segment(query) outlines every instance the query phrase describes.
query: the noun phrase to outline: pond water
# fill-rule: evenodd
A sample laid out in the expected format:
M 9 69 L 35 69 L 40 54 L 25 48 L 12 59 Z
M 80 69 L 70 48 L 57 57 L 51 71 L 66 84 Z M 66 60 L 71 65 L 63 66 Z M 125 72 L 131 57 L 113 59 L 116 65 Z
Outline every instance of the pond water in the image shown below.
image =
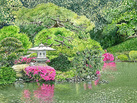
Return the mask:
M 102 83 L 97 85 L 92 81 L 77 83 L 65 83 L 57 84 L 57 83 L 50 85 L 52 84 L 47 84 L 43 83 L 39 84 L 40 83 L 16 83 L 5 86 L 0 86 L 0 103 L 136 103 L 137 99 L 137 63 L 113 63 L 109 64 L 104 64 L 103 71 L 101 75 L 102 77 L 101 79 Z M 104 83 L 104 80 L 108 82 Z

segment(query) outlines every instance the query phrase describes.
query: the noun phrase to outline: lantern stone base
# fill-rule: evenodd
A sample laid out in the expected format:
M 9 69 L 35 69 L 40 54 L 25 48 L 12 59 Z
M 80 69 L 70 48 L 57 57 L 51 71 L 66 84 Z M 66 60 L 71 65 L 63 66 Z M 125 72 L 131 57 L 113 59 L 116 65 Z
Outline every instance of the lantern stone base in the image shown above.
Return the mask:
M 35 66 L 49 66 L 45 63 L 35 63 Z

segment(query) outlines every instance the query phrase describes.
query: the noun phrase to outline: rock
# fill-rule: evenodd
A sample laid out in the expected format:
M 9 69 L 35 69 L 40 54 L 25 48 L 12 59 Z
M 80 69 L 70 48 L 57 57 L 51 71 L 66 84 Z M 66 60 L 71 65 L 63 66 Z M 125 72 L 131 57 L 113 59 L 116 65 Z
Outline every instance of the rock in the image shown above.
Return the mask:
M 28 64 L 16 64 L 18 65 L 13 65 L 12 67 L 16 72 L 16 76 L 18 77 L 22 77 L 21 71 L 30 65 Z

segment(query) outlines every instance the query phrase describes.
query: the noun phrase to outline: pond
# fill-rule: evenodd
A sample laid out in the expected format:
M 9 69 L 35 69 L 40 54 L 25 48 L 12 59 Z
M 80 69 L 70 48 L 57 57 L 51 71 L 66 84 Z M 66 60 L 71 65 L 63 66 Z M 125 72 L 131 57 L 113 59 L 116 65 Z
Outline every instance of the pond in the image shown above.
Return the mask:
M 119 62 L 121 63 L 116 63 L 116 65 L 112 64 L 109 65 L 105 64 L 105 68 L 102 69 L 108 69 L 107 72 L 104 70 L 103 71 L 101 75 L 102 77 L 101 79 L 102 83 L 95 86 L 93 81 L 82 82 L 78 83 L 59 83 L 61 84 L 56 83 L 51 85 L 52 84 L 47 84 L 43 83 L 39 84 L 39 83 L 16 83 L 5 86 L 1 86 L 0 89 L 0 103 L 136 103 L 137 99 L 137 63 L 129 63 Z M 114 70 L 109 70 L 112 69 Z

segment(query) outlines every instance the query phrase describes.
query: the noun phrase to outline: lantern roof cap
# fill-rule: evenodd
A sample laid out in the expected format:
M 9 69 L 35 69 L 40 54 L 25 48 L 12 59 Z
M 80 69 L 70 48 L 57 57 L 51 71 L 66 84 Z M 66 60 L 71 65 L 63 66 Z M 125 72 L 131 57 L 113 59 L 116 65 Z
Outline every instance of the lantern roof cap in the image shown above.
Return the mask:
M 27 50 L 36 51 L 43 51 L 52 50 L 56 50 L 52 48 L 44 45 L 44 44 L 41 43 L 38 47 L 34 47 Z

